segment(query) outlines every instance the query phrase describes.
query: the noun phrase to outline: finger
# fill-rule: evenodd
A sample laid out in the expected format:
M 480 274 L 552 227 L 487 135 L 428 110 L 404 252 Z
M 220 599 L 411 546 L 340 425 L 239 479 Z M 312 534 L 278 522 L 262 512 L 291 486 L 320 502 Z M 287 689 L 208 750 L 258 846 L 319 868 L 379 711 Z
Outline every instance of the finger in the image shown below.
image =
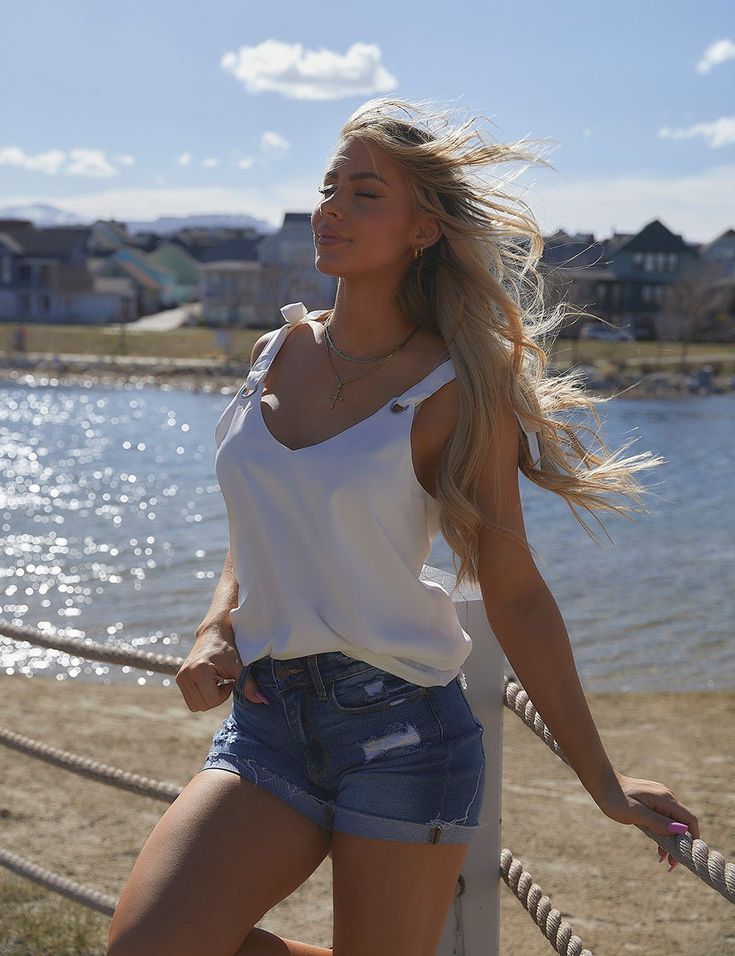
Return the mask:
M 677 822 L 685 824 L 693 840 L 700 838 L 700 833 L 698 819 L 687 807 L 677 802 L 675 802 L 670 815 L 671 819 Z
M 256 696 L 260 692 L 258 686 L 254 678 L 249 675 L 246 679 L 243 688 L 243 696 L 245 696 L 248 701 L 258 704 L 262 704 L 264 702 Z

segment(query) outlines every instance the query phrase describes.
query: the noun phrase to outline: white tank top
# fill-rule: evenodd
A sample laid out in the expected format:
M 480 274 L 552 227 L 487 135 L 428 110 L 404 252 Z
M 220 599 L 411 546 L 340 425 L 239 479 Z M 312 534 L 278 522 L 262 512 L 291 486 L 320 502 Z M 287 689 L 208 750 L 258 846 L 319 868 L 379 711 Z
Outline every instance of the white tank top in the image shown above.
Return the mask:
M 313 315 L 299 302 L 281 308 L 286 323 L 266 344 L 241 387 L 221 416 L 215 428 L 215 470 L 227 509 L 234 576 L 239 585 L 238 604 L 230 612 L 237 648 L 244 665 L 267 655 L 279 660 L 337 650 L 422 686 L 445 685 L 457 676 L 473 645 L 470 636 L 461 626 L 450 595 L 437 583 L 419 579 L 439 528 L 438 505 L 417 480 L 412 462 L 410 433 L 417 405 L 456 376 L 451 358 L 367 418 L 324 441 L 292 451 L 276 440 L 267 428 L 260 409 L 261 384 L 291 325 Z

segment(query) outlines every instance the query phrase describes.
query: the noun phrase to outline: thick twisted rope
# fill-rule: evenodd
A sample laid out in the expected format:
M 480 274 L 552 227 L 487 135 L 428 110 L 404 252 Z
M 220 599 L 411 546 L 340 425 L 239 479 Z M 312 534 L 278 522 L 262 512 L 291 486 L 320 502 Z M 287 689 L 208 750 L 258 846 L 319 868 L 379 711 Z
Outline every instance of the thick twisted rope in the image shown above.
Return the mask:
M 500 875 L 518 899 L 524 906 L 534 921 L 556 951 L 561 956 L 592 956 L 591 951 L 583 947 L 581 939 L 573 933 L 571 925 L 563 918 L 558 910 L 552 907 L 550 898 L 544 894 L 541 887 L 533 881 L 532 876 L 514 856 L 509 849 L 502 849 L 500 860 Z
M 667 835 L 656 833 L 643 826 L 635 824 L 640 831 L 667 851 L 683 865 L 731 903 L 735 903 L 735 864 L 728 862 L 721 852 L 711 849 L 702 839 L 692 840 L 691 834 L 677 835 Z M 527 693 L 520 684 L 505 677 L 503 704 L 514 713 L 562 760 L 569 766 L 568 760 L 539 714 Z
M 0 743 L 26 755 L 34 757 L 86 777 L 141 795 L 169 803 L 173 802 L 183 789 L 174 783 L 161 782 L 116 768 L 34 740 L 4 728 L 0 727 Z
M 117 901 L 111 895 L 89 888 L 75 881 L 49 871 L 19 855 L 0 848 L 0 864 L 18 875 L 31 880 L 55 892 L 108 916 L 113 916 Z
M 183 658 L 126 648 L 117 645 L 101 644 L 96 642 L 52 634 L 48 635 L 33 627 L 16 625 L 0 618 L 0 635 L 19 641 L 27 641 L 35 645 L 63 651 L 82 658 L 141 668 L 159 673 L 176 674 L 183 663 Z

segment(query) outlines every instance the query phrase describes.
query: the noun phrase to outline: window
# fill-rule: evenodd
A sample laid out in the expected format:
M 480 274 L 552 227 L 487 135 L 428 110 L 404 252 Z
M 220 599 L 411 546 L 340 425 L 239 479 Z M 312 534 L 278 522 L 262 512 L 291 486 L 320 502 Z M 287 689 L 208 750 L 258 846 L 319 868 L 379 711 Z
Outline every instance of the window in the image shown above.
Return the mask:
M 676 272 L 678 265 L 678 258 L 677 254 L 673 253 L 668 253 L 668 272 Z
M 634 271 L 640 271 L 643 266 L 643 253 L 639 252 L 634 252 L 632 258 L 632 263 Z
M 651 253 L 646 253 L 644 260 L 644 270 L 647 272 L 652 272 L 654 269 L 654 255 Z
M 4 284 L 10 284 L 12 280 L 12 262 L 10 256 L 4 254 L 0 259 L 0 282 Z

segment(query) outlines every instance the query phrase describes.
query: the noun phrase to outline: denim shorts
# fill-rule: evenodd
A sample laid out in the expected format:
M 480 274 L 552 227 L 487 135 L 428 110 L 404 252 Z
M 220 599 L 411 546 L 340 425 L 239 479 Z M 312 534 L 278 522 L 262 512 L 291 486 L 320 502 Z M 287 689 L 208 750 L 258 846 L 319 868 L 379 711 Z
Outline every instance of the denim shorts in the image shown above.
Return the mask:
M 327 830 L 410 843 L 469 843 L 479 828 L 488 825 L 478 820 L 484 796 L 485 766 L 482 725 L 475 718 L 458 677 L 445 686 L 423 687 L 337 651 L 286 659 L 262 658 L 244 666 L 233 688 L 232 710 L 216 733 L 202 769 L 216 768 L 234 772 L 269 790 Z M 241 692 L 249 672 L 270 704 L 249 702 Z

